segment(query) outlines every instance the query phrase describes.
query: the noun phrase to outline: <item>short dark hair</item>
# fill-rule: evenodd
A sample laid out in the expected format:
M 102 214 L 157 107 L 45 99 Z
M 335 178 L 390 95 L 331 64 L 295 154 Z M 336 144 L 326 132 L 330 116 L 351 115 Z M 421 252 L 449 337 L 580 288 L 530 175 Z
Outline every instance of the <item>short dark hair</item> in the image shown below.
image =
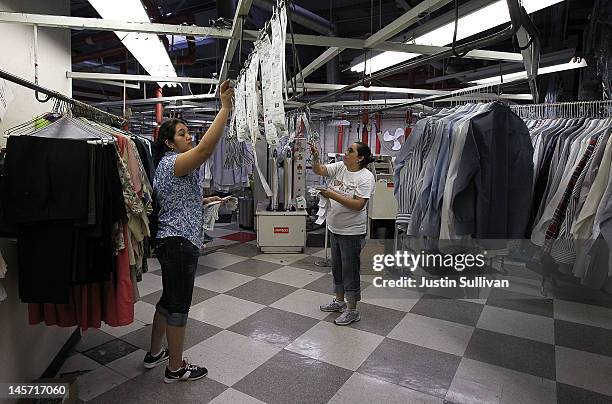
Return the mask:
M 357 146 L 357 152 L 358 156 L 362 156 L 363 158 L 359 163 L 360 168 L 364 168 L 368 166 L 370 164 L 375 161 L 375 159 L 372 154 L 370 147 L 364 143 L 359 141 L 355 142 L 354 142 Z
M 171 118 L 164 121 L 161 125 L 159 129 L 157 138 L 153 145 L 153 157 L 155 168 L 157 166 L 163 157 L 167 152 L 171 150 L 166 144 L 166 140 L 173 141 L 177 125 L 180 124 L 186 125 L 186 122 L 184 120 L 177 118 Z

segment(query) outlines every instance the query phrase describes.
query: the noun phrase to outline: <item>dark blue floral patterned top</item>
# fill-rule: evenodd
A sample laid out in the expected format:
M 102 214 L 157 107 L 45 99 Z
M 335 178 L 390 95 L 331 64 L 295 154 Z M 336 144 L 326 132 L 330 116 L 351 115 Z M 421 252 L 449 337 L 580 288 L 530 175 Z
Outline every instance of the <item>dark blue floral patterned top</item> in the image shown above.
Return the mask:
M 178 154 L 169 151 L 161 160 L 156 170 L 153 187 L 159 208 L 159 226 L 157 234 L 158 239 L 174 236 L 178 236 L 186 238 L 199 248 L 203 247 L 203 219 L 201 206 L 203 202 L 203 190 L 198 184 L 198 174 L 197 169 L 184 176 L 178 178 L 174 174 L 174 167 Z

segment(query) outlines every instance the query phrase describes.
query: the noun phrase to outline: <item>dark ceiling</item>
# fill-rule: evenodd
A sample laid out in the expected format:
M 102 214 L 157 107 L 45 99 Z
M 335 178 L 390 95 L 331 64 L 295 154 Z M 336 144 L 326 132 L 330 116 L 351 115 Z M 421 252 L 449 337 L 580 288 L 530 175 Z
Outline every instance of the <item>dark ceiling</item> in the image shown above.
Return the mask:
M 354 38 L 366 38 L 403 14 L 408 9 L 418 4 L 421 0 L 294 0 L 295 4 L 301 8 L 302 19 L 293 23 L 294 32 L 321 35 L 333 25 L 335 36 Z M 576 49 L 578 56 L 581 51 L 594 0 L 568 0 L 534 14 L 533 19 L 541 33 L 543 54 L 570 48 Z M 73 71 L 145 74 L 113 33 L 82 31 L 72 31 Z M 187 23 L 208 26 L 210 20 L 224 17 L 232 20 L 237 0 L 142 0 L 148 9 L 153 21 L 173 23 Z M 380 85 L 451 89 L 461 87 L 461 82 L 453 78 L 432 83 L 431 78 L 497 64 L 494 62 L 470 59 L 449 59 L 412 70 L 401 75 L 386 78 Z M 224 40 L 200 40 L 193 51 L 183 44 L 169 50 L 179 76 L 210 77 L 217 71 L 225 49 Z M 360 77 L 349 70 L 351 61 L 363 53 L 359 50 L 346 50 L 338 58 L 337 69 L 321 68 L 308 77 L 307 82 L 329 83 L 351 83 Z M 119 99 L 122 95 L 122 88 L 80 81 L 75 83 L 74 88 L 80 98 L 88 102 Z M 270 12 L 262 5 L 272 0 L 254 0 L 247 23 L 247 29 L 259 29 L 270 17 Z M 322 53 L 325 48 L 308 46 L 297 46 L 300 65 L 304 67 Z M 82 17 L 99 17 L 87 0 L 71 0 L 72 15 Z M 169 89 L 163 95 L 174 95 L 207 92 L 208 87 L 194 85 L 190 87 Z M 453 1 L 432 15 L 424 16 L 420 24 L 453 11 Z M 495 50 L 517 52 L 517 44 L 510 40 L 496 45 Z M 128 89 L 128 98 L 141 98 L 146 95 L 142 89 Z M 242 48 L 243 58 L 251 51 L 248 43 Z M 150 97 L 154 89 L 152 83 L 146 90 Z M 292 57 L 288 57 L 289 69 L 294 69 Z M 235 64 L 229 74 L 233 76 L 239 67 Z M 461 6 L 469 1 L 463 0 Z

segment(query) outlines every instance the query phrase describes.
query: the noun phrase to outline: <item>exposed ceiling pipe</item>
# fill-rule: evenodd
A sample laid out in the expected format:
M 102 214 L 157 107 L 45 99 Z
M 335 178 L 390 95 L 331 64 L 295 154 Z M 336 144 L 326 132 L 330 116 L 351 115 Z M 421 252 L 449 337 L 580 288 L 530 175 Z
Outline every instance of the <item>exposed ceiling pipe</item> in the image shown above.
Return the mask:
M 310 29 L 323 35 L 335 35 L 336 29 L 335 24 L 316 14 L 300 6 L 293 3 L 289 14 L 293 22 Z M 253 5 L 259 8 L 271 12 L 276 2 L 269 0 L 253 0 Z

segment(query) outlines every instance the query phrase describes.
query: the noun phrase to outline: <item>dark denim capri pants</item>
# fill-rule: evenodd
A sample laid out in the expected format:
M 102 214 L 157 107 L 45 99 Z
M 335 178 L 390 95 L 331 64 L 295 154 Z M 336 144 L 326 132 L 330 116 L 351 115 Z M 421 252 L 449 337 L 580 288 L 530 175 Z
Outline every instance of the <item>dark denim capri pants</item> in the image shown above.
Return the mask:
M 188 315 L 191 304 L 195 278 L 199 255 L 199 249 L 187 239 L 182 237 L 168 237 L 157 240 L 156 255 L 161 265 L 163 289 L 161 298 L 156 306 L 156 311 L 166 317 L 167 325 L 176 326 L 183 326 L 187 324 Z

